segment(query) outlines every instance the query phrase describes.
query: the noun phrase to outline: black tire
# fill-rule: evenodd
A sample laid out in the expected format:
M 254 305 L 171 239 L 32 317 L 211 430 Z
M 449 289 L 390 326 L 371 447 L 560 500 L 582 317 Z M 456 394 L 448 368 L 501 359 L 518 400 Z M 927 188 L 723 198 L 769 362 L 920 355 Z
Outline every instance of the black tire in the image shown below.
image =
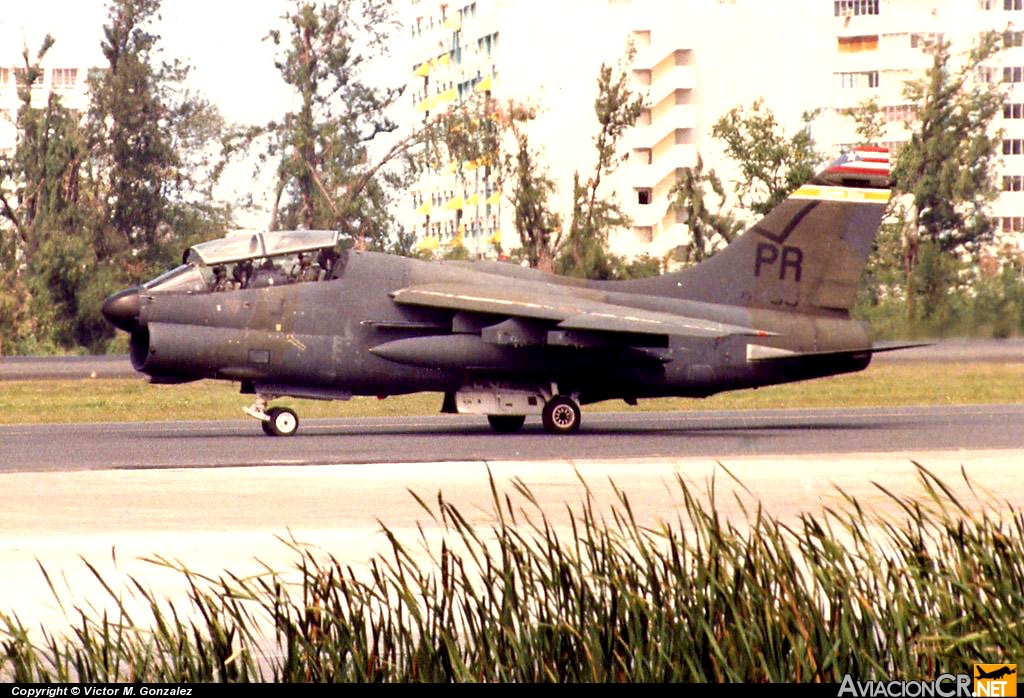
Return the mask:
M 269 420 L 265 421 L 260 420 L 260 425 L 264 433 L 269 436 L 275 436 L 273 429 Z
M 273 408 L 267 412 L 270 419 L 266 424 L 270 430 L 273 436 L 292 436 L 297 432 L 299 424 L 298 418 L 295 412 L 288 408 Z
M 546 405 L 542 413 L 542 419 L 546 431 L 553 434 L 568 434 L 575 433 L 579 428 L 581 421 L 581 410 L 575 401 L 563 395 L 553 397 Z
M 518 432 L 523 427 L 526 417 L 523 415 L 488 415 L 488 420 L 493 431 L 500 434 L 509 434 Z

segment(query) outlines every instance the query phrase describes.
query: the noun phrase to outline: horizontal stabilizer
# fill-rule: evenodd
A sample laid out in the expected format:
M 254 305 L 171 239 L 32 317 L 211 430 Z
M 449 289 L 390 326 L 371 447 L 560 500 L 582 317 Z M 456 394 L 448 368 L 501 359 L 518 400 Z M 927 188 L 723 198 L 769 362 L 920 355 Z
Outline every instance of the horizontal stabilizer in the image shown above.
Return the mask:
M 748 344 L 747 358 L 748 362 L 763 362 L 784 361 L 811 358 L 843 357 L 859 355 L 874 354 L 932 345 L 928 343 L 899 344 L 891 343 L 882 343 L 871 347 L 813 352 L 796 352 L 779 348 Z
M 673 335 L 700 338 L 719 338 L 729 336 L 774 336 L 773 333 L 696 318 L 611 304 L 563 294 L 544 294 L 541 290 L 526 292 L 491 286 L 484 287 L 465 284 L 439 283 L 409 287 L 392 293 L 394 301 L 401 304 L 549 321 L 554 322 L 562 329 L 667 336 Z

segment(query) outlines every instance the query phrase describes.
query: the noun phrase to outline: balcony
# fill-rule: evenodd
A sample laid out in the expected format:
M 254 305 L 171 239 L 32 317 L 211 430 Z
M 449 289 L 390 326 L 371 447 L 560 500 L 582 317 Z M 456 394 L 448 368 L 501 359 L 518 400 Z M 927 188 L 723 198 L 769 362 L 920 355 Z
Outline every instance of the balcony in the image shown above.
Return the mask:
M 666 199 L 654 200 L 651 204 L 642 205 L 634 202 L 630 205 L 625 207 L 625 211 L 632 221 L 632 226 L 637 227 L 654 228 L 660 225 L 666 217 L 667 213 L 666 211 L 667 203 Z
M 693 129 L 697 127 L 696 108 L 692 105 L 675 105 L 657 117 L 651 124 L 636 126 L 629 132 L 626 138 L 626 145 L 632 149 L 652 149 L 675 130 L 680 129 Z
M 690 144 L 673 145 L 650 163 L 634 164 L 629 171 L 629 183 L 631 187 L 655 189 L 667 179 L 675 174 L 677 169 L 695 167 L 697 158 L 697 150 L 696 145 Z
M 693 90 L 697 84 L 695 67 L 691 66 L 680 66 L 676 65 L 660 73 L 656 77 L 652 76 L 651 82 L 647 89 L 646 102 L 653 107 L 659 104 L 667 98 L 673 97 L 677 90 Z
M 652 70 L 667 59 L 674 60 L 675 51 L 692 51 L 693 42 L 688 41 L 674 33 L 665 32 L 665 35 L 670 37 L 671 41 L 657 41 L 647 46 L 638 46 L 632 64 L 633 70 Z

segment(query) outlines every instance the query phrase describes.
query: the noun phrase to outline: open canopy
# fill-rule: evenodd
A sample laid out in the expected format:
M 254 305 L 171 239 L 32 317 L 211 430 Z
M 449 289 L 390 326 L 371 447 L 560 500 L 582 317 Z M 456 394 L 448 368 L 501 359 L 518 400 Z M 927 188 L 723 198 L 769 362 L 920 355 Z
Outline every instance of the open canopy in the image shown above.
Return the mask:
M 248 232 L 230 234 L 222 238 L 198 244 L 191 248 L 189 258 L 197 261 L 204 265 L 225 264 L 244 260 L 290 254 L 333 247 L 337 244 L 339 237 L 338 231 L 330 230 L 301 230 L 299 231 L 281 231 L 254 233 Z

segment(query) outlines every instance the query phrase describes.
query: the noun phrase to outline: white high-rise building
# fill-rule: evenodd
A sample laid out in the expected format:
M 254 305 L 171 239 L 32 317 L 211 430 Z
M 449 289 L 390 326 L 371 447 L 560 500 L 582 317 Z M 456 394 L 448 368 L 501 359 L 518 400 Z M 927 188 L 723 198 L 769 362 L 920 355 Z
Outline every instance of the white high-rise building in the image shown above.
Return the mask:
M 1006 85 L 1006 108 L 992 128 L 1005 131 L 1001 180 L 1006 191 L 990 208 L 1004 232 L 1020 232 L 1024 226 L 1024 98 L 1018 83 L 1024 81 L 1024 0 L 675 0 L 473 0 L 412 0 L 406 29 L 409 33 L 407 111 L 410 125 L 480 91 L 503 103 L 510 99 L 540 106 L 539 116 L 529 127 L 531 142 L 543 152 L 542 163 L 559 186 L 555 209 L 569 216 L 574 172 L 585 178 L 593 172 L 598 125 L 593 110 L 600 64 L 620 64 L 630 44 L 636 49 L 628 68 L 634 90 L 645 95 L 649 107 L 621 145 L 625 161 L 603 185 L 600 194 L 618 199 L 634 225 L 612 233 L 611 246 L 616 253 L 664 255 L 689 239 L 686 226 L 670 207 L 668 195 L 683 168 L 695 166 L 698 155 L 729 184 L 737 175 L 711 131 L 715 122 L 734 106 L 748 107 L 761 97 L 789 134 L 799 128 L 804 111 L 821 110 L 811 130 L 820 150 L 829 157 L 857 141 L 853 122 L 840 111 L 874 97 L 890 125 L 884 140 L 896 146 L 910 135 L 902 123 L 914 113 L 903 94 L 904 82 L 922 77 L 933 61 L 925 48 L 938 37 L 950 41 L 954 53 L 969 51 L 984 31 L 1006 32 L 1011 47 L 1000 53 L 984 77 Z M 426 240 L 425 246 L 442 248 L 460 238 L 473 254 L 493 254 L 496 239 L 505 250 L 518 244 L 508 197 L 497 191 L 492 171 L 473 163 L 438 163 L 439 169 L 422 177 L 403 204 L 400 220 Z
M 412 41 L 408 51 L 407 115 L 411 124 L 482 91 L 502 105 L 510 100 L 538 106 L 538 117 L 527 126 L 531 141 L 543 154 L 540 163 L 559 186 L 554 206 L 566 219 L 571 208 L 573 175 L 578 172 L 583 180 L 592 175 L 596 160 L 594 139 L 600 128 L 593 110 L 601 64 L 620 66 L 629 74 L 633 90 L 645 96 L 648 107 L 621 144 L 622 165 L 602 183 L 600 194 L 617 198 L 634 225 L 612 232 L 611 247 L 616 253 L 664 255 L 688 239 L 688 231 L 669 205 L 669 193 L 683 168 L 695 166 L 699 152 L 711 168 L 722 159 L 720 145 L 710 136 L 713 123 L 730 108 L 765 95 L 780 118 L 793 122 L 821 96 L 827 73 L 794 81 L 788 71 L 777 68 L 805 60 L 801 47 L 829 45 L 819 36 L 802 39 L 804 24 L 793 20 L 821 3 L 814 0 L 792 0 L 780 8 L 778 3 L 706 0 L 667 3 L 655 0 L 479 0 L 453 3 L 436 0 L 413 0 L 406 25 Z M 498 192 L 494 173 L 473 163 L 445 163 L 421 178 L 404 203 L 399 219 L 423 239 L 425 247 L 443 249 L 459 238 L 472 254 L 494 255 L 496 241 L 506 250 L 519 245 L 507 192 Z M 766 42 L 772 46 L 770 61 L 763 58 Z M 633 59 L 625 61 L 632 45 Z
M 883 140 L 896 148 L 910 137 L 904 122 L 913 119 L 917 109 L 903 94 L 905 82 L 922 78 L 933 62 L 928 48 L 939 40 L 950 42 L 954 65 L 988 32 L 1003 33 L 1004 47 L 976 77 L 979 82 L 996 83 L 1005 94 L 1004 107 L 991 126 L 993 130 L 1001 130 L 1003 138 L 999 180 L 1004 192 L 988 208 L 1002 233 L 1009 234 L 1024 232 L 1024 188 L 1021 184 L 1024 167 L 1024 92 L 1021 87 L 1024 70 L 1024 2 L 1020 0 L 833 0 L 832 24 L 835 37 L 832 83 L 827 104 L 829 108 L 815 134 L 820 143 L 836 147 L 857 141 L 852 121 L 838 114 L 843 108 L 854 107 L 871 97 L 877 101 L 888 126 Z

